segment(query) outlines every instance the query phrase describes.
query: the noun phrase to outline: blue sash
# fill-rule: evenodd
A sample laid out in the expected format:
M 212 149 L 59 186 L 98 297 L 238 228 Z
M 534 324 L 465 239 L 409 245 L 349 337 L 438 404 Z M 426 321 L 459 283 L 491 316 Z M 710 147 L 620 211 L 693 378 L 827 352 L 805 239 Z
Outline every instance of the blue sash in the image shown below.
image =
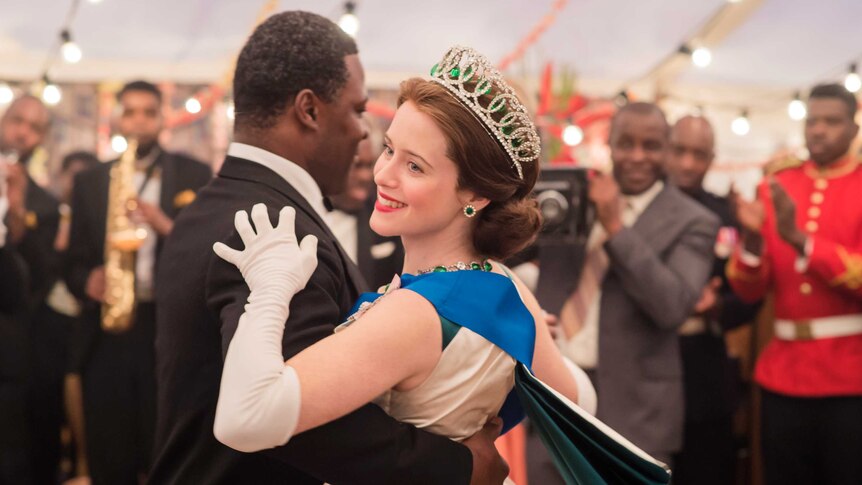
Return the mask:
M 535 324 L 533 316 L 524 305 L 513 282 L 508 278 L 496 273 L 469 270 L 452 272 L 429 273 L 417 276 L 405 274 L 401 277 L 402 288 L 416 292 L 432 304 L 440 316 L 481 336 L 507 353 L 519 362 L 531 369 L 535 342 Z M 503 433 L 520 423 L 525 414 L 514 389 L 507 397 L 499 415 L 504 420 Z M 357 311 L 362 303 L 373 301 L 383 295 L 376 293 L 363 293 L 350 313 Z

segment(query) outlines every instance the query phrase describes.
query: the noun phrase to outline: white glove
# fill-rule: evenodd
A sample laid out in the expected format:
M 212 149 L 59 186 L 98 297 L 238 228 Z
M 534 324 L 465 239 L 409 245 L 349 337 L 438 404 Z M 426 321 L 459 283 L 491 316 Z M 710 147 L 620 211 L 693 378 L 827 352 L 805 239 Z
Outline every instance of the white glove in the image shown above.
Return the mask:
M 235 226 L 245 246 L 243 252 L 233 249 L 220 242 L 214 244 L 213 249 L 219 257 L 237 266 L 252 292 L 260 290 L 276 290 L 292 296 L 304 288 L 317 266 L 316 252 L 318 239 L 310 234 L 298 245 L 295 230 L 295 208 L 285 207 L 280 210 L 278 226 L 273 229 L 265 204 L 256 204 L 251 210 L 251 219 L 254 223 L 257 233 L 252 227 L 246 211 L 238 211 L 235 216 Z
M 252 292 L 226 355 L 214 425 L 214 436 L 224 444 L 239 451 L 252 452 L 285 444 L 292 435 L 298 421 L 301 404 L 300 382 L 294 369 L 285 365 L 282 350 L 282 340 L 291 298 L 305 286 L 317 264 L 316 253 L 317 239 L 309 234 L 299 245 L 294 232 L 295 210 L 287 206 L 280 211 L 278 227 L 272 228 L 264 204 L 253 206 L 251 217 L 257 229 L 257 233 L 252 229 L 245 211 L 237 212 L 235 225 L 245 245 L 245 251 L 236 251 L 220 243 L 214 244 L 214 250 L 220 257 L 238 266 Z

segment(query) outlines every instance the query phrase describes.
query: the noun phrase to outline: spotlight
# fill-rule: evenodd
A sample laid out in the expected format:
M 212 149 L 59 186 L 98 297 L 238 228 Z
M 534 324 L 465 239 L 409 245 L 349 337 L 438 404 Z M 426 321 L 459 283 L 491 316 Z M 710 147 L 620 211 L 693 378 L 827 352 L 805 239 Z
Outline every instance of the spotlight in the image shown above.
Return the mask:
M 682 45 L 678 50 L 679 53 L 689 55 L 693 64 L 700 68 L 705 68 L 711 63 L 712 57 L 710 50 L 704 47 L 700 47 L 693 49 L 687 45 Z

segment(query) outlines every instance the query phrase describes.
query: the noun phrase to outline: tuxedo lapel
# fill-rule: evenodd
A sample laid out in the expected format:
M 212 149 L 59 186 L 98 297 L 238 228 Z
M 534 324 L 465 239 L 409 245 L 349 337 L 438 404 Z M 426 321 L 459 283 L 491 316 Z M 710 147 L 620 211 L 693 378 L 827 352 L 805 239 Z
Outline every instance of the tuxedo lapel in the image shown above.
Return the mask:
M 177 214 L 177 209 L 173 201 L 175 195 L 177 191 L 178 182 L 177 179 L 178 174 L 176 165 L 172 157 L 164 151 L 161 151 L 158 157 L 154 162 L 161 171 L 161 176 L 160 205 L 162 210 L 169 218 L 174 219 Z
M 268 168 L 255 162 L 235 157 L 228 156 L 219 173 L 219 177 L 231 178 L 250 181 L 267 186 L 278 192 L 291 201 L 296 208 L 304 213 L 317 224 L 336 247 L 349 280 L 347 284 L 357 296 L 365 290 L 366 284 L 357 267 L 351 260 L 326 223 L 320 216 L 289 182 Z

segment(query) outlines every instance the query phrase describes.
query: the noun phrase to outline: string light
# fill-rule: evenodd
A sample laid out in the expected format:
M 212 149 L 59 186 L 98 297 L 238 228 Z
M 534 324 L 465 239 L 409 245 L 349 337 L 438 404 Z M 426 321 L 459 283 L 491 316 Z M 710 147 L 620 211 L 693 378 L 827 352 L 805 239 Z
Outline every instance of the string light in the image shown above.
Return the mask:
M 789 103 L 788 108 L 788 114 L 791 119 L 797 121 L 801 120 L 805 118 L 807 114 L 807 109 L 805 103 L 801 100 L 799 91 L 795 93 L 794 99 Z
M 862 80 L 859 75 L 857 71 L 857 63 L 852 63 L 849 67 L 849 71 L 845 79 L 844 84 L 846 89 L 851 92 L 854 93 L 858 92 L 862 86 Z
M 43 79 L 43 85 L 41 96 L 42 100 L 47 104 L 52 106 L 57 104 L 61 101 L 62 97 L 62 93 L 59 87 L 50 81 L 46 75 Z
M 14 93 L 11 87 L 7 83 L 3 82 L 0 85 L 0 105 L 5 105 L 10 103 L 14 98 Z
M 345 12 L 340 18 L 338 22 L 339 27 L 345 32 L 352 37 L 356 36 L 359 30 L 360 24 L 359 20 L 355 13 L 356 4 L 351 1 L 347 1 L 344 6 Z
M 79 46 L 74 42 L 68 29 L 61 31 L 61 38 L 62 42 L 61 51 L 63 58 L 67 63 L 74 64 L 79 62 L 82 58 L 82 52 Z
M 200 101 L 193 97 L 186 100 L 185 104 L 185 108 L 188 112 L 192 114 L 196 114 L 200 112 L 202 108 Z
M 580 144 L 583 140 L 584 136 L 583 130 L 577 125 L 572 124 L 567 126 L 563 131 L 562 135 L 564 143 L 569 146 L 576 146 Z
M 693 64 L 698 67 L 703 68 L 707 67 L 711 64 L 712 56 L 711 51 L 704 47 L 699 47 L 692 52 L 691 56 Z
M 743 136 L 747 135 L 750 131 L 751 127 L 750 122 L 748 118 L 748 110 L 743 110 L 740 115 L 740 116 L 733 120 L 731 125 L 731 129 L 733 133 L 739 136 Z
M 94 4 L 98 4 L 102 2 L 102 0 L 87 0 L 90 2 L 88 3 Z
M 711 51 L 705 47 L 699 47 L 693 50 L 689 45 L 683 44 L 678 50 L 679 53 L 690 56 L 692 62 L 696 67 L 703 68 L 707 67 L 711 63 L 712 57 Z
M 232 101 L 227 103 L 226 110 L 226 115 L 229 120 L 234 120 L 235 118 L 235 105 Z
M 111 146 L 113 151 L 117 153 L 122 153 L 126 151 L 128 147 L 128 143 L 125 137 L 121 135 L 117 134 L 111 138 Z

